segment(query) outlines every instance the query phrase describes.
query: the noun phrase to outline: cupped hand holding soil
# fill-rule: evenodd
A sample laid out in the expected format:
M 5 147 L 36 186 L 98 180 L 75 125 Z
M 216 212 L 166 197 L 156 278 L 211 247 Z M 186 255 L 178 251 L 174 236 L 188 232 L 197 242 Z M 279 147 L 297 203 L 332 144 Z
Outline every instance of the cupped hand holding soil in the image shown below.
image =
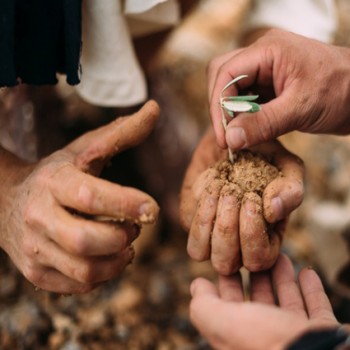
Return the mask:
M 258 271 L 270 268 L 275 262 L 278 256 L 288 215 L 301 204 L 304 192 L 303 185 L 304 169 L 303 162 L 296 156 L 287 151 L 278 141 L 269 142 L 248 150 L 240 151 L 232 165 L 227 159 L 227 152 L 217 147 L 214 132 L 210 129 L 203 138 L 195 151 L 184 180 L 181 192 L 180 215 L 182 225 L 189 233 L 187 251 L 193 259 L 200 261 L 211 259 L 214 268 L 221 274 L 227 275 L 237 271 L 240 267 L 244 266 L 251 271 Z

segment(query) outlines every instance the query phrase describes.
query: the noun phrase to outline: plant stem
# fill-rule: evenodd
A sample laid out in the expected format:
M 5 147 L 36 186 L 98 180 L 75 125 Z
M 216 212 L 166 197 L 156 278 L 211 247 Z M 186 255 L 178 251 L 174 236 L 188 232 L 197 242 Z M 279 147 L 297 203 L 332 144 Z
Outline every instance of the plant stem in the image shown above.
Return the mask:
M 224 127 L 226 133 L 227 127 L 227 123 L 224 112 L 223 108 L 221 108 L 222 119 L 222 123 Z M 228 147 L 228 157 L 231 163 L 233 164 L 235 158 L 232 150 Z

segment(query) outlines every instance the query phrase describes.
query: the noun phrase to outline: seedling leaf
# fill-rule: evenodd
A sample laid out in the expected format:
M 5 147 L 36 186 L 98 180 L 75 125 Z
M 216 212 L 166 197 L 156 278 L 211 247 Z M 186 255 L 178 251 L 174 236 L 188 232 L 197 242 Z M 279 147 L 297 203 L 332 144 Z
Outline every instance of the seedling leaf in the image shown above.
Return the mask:
M 224 97 L 221 99 L 225 100 L 240 101 L 253 101 L 257 99 L 258 99 L 259 95 L 248 95 L 244 96 L 230 96 Z
M 225 117 L 225 112 L 232 118 L 234 118 L 234 112 L 246 112 L 253 113 L 261 110 L 260 105 L 254 102 L 259 96 L 258 95 L 236 96 L 223 96 L 224 91 L 229 87 L 236 83 L 238 81 L 249 76 L 246 75 L 240 75 L 225 85 L 221 92 L 220 98 L 220 102 L 222 118 L 222 123 L 226 132 L 227 126 L 227 121 Z M 235 158 L 232 150 L 228 147 L 228 154 L 229 160 L 233 163 Z
M 246 101 L 229 101 L 225 100 L 223 101 L 222 102 L 222 106 L 226 111 L 237 112 L 247 112 L 251 111 L 252 107 L 251 103 Z
M 237 77 L 232 80 L 226 85 L 225 86 L 222 90 L 221 94 L 229 87 L 236 83 L 238 81 L 244 78 L 248 77 L 248 75 L 241 75 Z

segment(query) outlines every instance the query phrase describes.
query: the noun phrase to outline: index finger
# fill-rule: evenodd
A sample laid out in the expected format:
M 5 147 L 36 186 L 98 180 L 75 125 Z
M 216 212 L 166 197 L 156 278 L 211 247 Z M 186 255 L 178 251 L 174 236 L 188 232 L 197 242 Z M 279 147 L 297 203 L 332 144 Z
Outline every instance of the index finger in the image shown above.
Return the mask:
M 53 194 L 60 204 L 64 206 L 85 214 L 107 216 L 122 221 L 126 220 L 141 224 L 146 223 L 152 223 L 157 219 L 159 208 L 157 204 L 153 198 L 147 194 L 134 188 L 128 187 L 124 187 L 82 172 L 72 166 L 61 169 L 64 174 L 61 174 L 60 178 L 51 185 Z M 64 192 L 62 189 L 62 179 L 70 179 L 64 183 Z M 55 176 L 59 175 L 57 172 Z
M 224 128 L 222 122 L 220 101 L 221 93 L 226 84 L 236 77 L 243 74 L 248 75 L 248 78 L 240 80 L 237 84 L 232 86 L 231 91 L 232 95 L 237 95 L 239 87 L 243 89 L 253 85 L 256 80 L 259 73 L 260 56 L 260 52 L 250 47 L 241 50 L 220 66 L 217 71 L 214 84 L 210 82 L 213 86 L 210 100 L 210 113 L 212 122 L 219 146 L 224 148 L 227 147 Z

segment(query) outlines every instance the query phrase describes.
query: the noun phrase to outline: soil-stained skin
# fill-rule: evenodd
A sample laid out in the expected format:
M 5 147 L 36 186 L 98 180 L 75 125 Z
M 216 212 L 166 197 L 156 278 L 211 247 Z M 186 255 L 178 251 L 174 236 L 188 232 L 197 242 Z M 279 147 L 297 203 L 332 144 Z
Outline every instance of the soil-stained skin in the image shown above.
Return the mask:
M 235 184 L 237 199 L 241 201 L 245 193 L 256 193 L 261 197 L 265 188 L 271 182 L 276 178 L 281 175 L 279 169 L 270 163 L 268 159 L 259 153 L 254 153 L 247 150 L 238 152 L 233 163 L 226 159 L 219 162 L 214 166 L 218 171 L 220 177 L 224 182 L 224 184 Z
M 268 223 L 264 217 L 262 196 L 265 189 L 271 182 L 282 175 L 279 169 L 274 165 L 264 155 L 247 150 L 238 152 L 233 163 L 226 159 L 219 161 L 211 169 L 216 174 L 217 192 L 219 194 L 216 218 L 220 223 L 214 225 L 213 234 L 211 238 L 211 256 L 214 268 L 222 274 L 228 274 L 240 267 L 242 263 L 249 269 L 253 271 L 264 269 L 274 262 L 273 256 L 277 254 L 280 239 L 274 224 Z M 213 194 L 213 189 L 205 188 L 204 192 Z M 240 232 L 239 236 L 235 237 L 234 232 Z M 239 245 L 243 251 L 237 251 Z M 245 208 L 240 213 L 240 207 Z

